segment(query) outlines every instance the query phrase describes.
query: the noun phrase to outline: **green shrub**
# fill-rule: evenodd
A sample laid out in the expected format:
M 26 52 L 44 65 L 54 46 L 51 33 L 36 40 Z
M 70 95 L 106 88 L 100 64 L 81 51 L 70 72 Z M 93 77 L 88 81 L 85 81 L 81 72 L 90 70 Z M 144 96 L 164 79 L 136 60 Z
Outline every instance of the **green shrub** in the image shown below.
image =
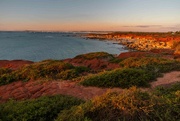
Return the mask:
M 117 64 L 124 60 L 124 58 L 113 58 L 108 62 L 113 63 L 117 63 Z
M 130 57 L 130 58 L 123 60 L 125 61 L 120 62 L 120 66 L 122 67 L 131 68 L 139 68 L 144 70 L 148 70 L 149 72 L 149 70 L 156 71 L 156 73 L 162 73 L 171 71 L 176 70 L 180 70 L 180 62 L 178 61 L 161 58 L 151 57 L 144 57 L 140 58 L 134 57 Z
M 77 66 L 76 68 L 75 66 L 75 71 L 78 73 L 89 72 L 90 70 L 90 68 L 83 66 Z
M 55 96 L 43 97 L 37 99 L 33 99 L 24 101 L 20 101 L 18 102 L 13 100 L 3 104 L 0 104 L 0 120 L 5 121 L 52 121 L 56 118 L 58 113 L 65 109 L 67 109 L 75 105 L 78 105 L 82 103 L 83 101 L 79 99 L 73 97 L 60 95 Z
M 120 62 L 120 65 L 123 67 L 133 68 L 134 67 L 141 67 L 149 65 L 156 65 L 169 63 L 172 61 L 163 58 L 149 57 L 131 57 L 124 60 L 125 61 Z
M 132 86 L 145 87 L 149 86 L 149 84 L 147 83 L 156 78 L 156 74 L 155 76 L 150 70 L 149 72 L 141 69 L 135 69 L 127 68 L 123 69 L 119 69 L 107 72 L 105 72 L 98 74 L 90 76 L 84 79 L 85 80 L 79 83 L 85 86 L 90 86 L 107 87 L 118 87 L 127 88 Z
M 44 79 L 55 79 L 53 80 L 59 79 L 63 79 L 63 80 L 75 78 L 81 75 L 81 73 L 88 71 L 90 70 L 86 67 L 81 66 L 79 67 L 75 67 L 72 65 L 71 64 L 60 61 L 54 60 L 47 60 L 45 61 L 39 62 L 26 66 L 23 67 L 15 71 L 11 71 L 7 73 L 7 70 L 0 70 L 0 73 L 2 73 L 0 76 L 0 85 L 2 85 L 10 83 L 16 81 L 27 81 L 33 79 L 31 80 Z
M 89 60 L 94 59 L 105 59 L 109 60 L 113 58 L 114 58 L 113 55 L 110 54 L 105 52 L 91 52 L 93 53 L 89 53 L 76 56 L 75 59 L 85 59 Z
M 174 94 L 173 92 L 174 98 L 165 98 L 162 96 L 157 96 L 153 94 L 145 92 L 143 92 L 138 89 L 134 87 L 130 88 L 130 89 L 126 90 L 119 94 L 120 93 L 110 93 L 112 92 L 103 95 L 81 105 L 72 107 L 71 109 L 67 109 L 61 112 L 56 120 L 57 121 L 82 121 L 86 120 L 91 121 L 99 121 L 103 120 L 108 121 L 119 121 L 117 120 L 129 121 L 133 120 L 134 121 L 166 121 L 176 121 L 179 119 L 180 113 L 179 115 L 180 108 L 179 104 L 180 98 L 175 92 Z
M 167 88 L 160 86 L 155 88 L 157 89 L 154 90 L 154 94 L 156 94 L 158 96 L 167 96 L 171 97 L 172 95 L 172 93 L 174 93 L 178 91 L 180 91 L 180 82 L 176 82 L 178 83 L 171 85 L 171 87 Z
M 11 73 L 13 71 L 11 69 L 5 68 L 0 68 L 0 75 L 7 74 L 7 73 Z

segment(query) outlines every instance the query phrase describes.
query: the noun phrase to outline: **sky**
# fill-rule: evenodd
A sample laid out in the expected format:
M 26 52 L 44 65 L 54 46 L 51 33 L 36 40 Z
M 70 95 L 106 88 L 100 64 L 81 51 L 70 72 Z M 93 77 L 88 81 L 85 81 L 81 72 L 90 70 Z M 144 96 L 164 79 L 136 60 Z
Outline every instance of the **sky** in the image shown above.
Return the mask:
M 180 0 L 0 0 L 0 30 L 17 31 L 29 30 L 46 31 L 151 31 L 155 31 L 159 32 L 168 31 L 180 31 Z

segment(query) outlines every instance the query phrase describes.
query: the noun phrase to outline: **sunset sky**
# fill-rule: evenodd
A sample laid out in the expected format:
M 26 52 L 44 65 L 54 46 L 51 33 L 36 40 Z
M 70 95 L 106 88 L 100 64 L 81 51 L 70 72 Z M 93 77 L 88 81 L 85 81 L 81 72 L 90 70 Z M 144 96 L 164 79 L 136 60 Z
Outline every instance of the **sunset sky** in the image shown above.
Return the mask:
M 180 0 L 0 0 L 0 30 L 34 30 L 57 31 L 180 31 Z

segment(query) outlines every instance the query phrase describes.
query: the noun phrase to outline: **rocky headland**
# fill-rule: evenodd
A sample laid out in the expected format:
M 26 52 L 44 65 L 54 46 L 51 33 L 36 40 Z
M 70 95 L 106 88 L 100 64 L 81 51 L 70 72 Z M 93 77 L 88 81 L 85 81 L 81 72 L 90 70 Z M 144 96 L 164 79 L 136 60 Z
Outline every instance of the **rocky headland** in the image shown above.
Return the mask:
M 153 49 L 171 49 L 175 50 L 175 54 L 179 54 L 180 52 L 179 45 L 180 47 L 180 32 L 175 32 L 159 33 L 155 33 L 137 32 L 116 32 L 112 33 L 108 33 L 104 34 L 98 33 L 94 33 L 83 35 L 81 36 L 88 39 L 92 39 L 107 40 L 111 40 L 115 41 L 120 44 L 124 45 L 128 48 L 141 51 L 149 51 Z
M 180 84 L 180 62 L 179 45 L 179 41 L 176 36 L 173 40 L 161 40 L 150 38 L 144 35 L 144 40 L 141 36 L 134 37 L 135 35 L 116 35 L 111 34 L 102 35 L 92 34 L 85 37 L 89 38 L 115 40 L 129 48 L 142 51 L 136 51 L 121 53 L 118 55 L 114 55 L 104 52 L 97 52 L 84 54 L 76 56 L 77 57 L 61 60 L 44 60 L 39 62 L 35 62 L 24 60 L 0 60 L 0 120 L 4 121 L 17 120 L 27 120 L 32 121 L 36 120 L 51 121 L 51 120 L 62 121 L 73 120 L 71 121 L 82 120 L 117 120 L 122 119 L 129 120 L 130 116 L 132 120 L 136 119 L 141 121 L 140 117 L 144 120 L 165 120 L 168 118 L 175 121 L 179 119 Z M 166 115 L 162 115 L 162 111 L 166 113 Z M 136 112 L 133 115 L 132 112 Z

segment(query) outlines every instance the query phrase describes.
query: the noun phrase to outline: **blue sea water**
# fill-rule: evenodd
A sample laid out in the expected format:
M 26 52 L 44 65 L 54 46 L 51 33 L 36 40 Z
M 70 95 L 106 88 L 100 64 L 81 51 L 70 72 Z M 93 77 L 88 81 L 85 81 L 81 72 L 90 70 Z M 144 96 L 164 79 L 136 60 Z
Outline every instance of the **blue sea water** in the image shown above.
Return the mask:
M 117 54 L 128 51 L 124 49 L 122 45 L 114 44 L 112 42 L 108 41 L 102 41 L 90 39 L 87 40 L 76 36 L 75 37 L 73 33 L 47 32 L 0 32 L 0 60 L 15 60 L 19 59 L 35 61 L 39 61 L 49 59 L 59 59 L 72 58 L 76 56 L 77 55 L 92 52 L 107 52 L 113 54 Z

